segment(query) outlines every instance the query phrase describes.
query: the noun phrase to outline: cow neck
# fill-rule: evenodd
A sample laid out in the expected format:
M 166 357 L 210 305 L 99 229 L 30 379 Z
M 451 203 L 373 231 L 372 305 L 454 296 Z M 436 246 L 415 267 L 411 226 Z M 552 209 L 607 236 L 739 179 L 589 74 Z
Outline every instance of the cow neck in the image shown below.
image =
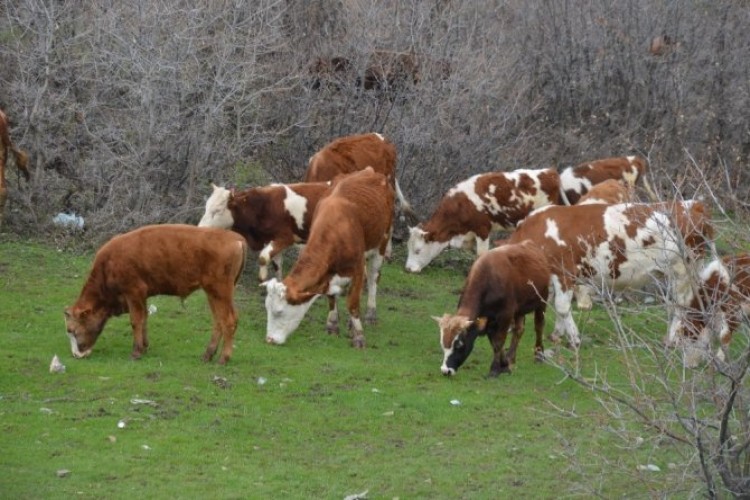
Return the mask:
M 331 273 L 330 256 L 331 252 L 317 253 L 314 258 L 306 254 L 303 249 L 303 253 L 299 258 L 293 269 L 284 280 L 284 284 L 291 290 L 296 290 L 297 293 L 305 292 L 317 294 L 325 294 L 328 289 L 328 285 L 333 274 Z

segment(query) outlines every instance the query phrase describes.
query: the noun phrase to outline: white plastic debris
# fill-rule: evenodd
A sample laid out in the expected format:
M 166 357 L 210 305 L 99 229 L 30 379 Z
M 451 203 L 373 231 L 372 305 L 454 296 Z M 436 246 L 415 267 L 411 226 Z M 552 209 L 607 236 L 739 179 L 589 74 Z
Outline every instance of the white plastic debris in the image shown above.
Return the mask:
M 656 465 L 652 464 L 649 464 L 645 465 L 638 465 L 638 470 L 654 472 L 659 472 L 661 469 Z
M 74 213 L 66 213 L 60 212 L 52 219 L 54 224 L 60 227 L 76 230 L 82 230 L 84 227 L 84 218 Z
M 71 471 L 67 469 L 60 469 L 56 471 L 56 473 L 57 477 L 62 478 L 68 477 L 70 475 Z
M 151 447 L 149 445 L 145 444 L 142 445 L 142 449 L 143 449 L 147 451 L 151 450 Z
M 58 356 L 55 354 L 52 359 L 49 369 L 50 373 L 64 373 L 66 369 L 65 365 L 62 364 Z
M 261 376 L 257 378 L 257 384 L 263 386 L 261 385 L 265 385 L 267 383 L 267 379 L 266 378 Z
M 376 388 L 372 388 L 371 392 L 376 393 L 380 393 L 380 390 Z
M 117 427 L 121 429 L 126 427 L 126 421 L 123 419 L 122 419 L 118 421 L 117 426 Z
M 138 405 L 146 405 L 155 406 L 157 405 L 155 401 L 146 399 L 145 399 L 134 398 L 130 400 L 131 404 Z
M 460 406 L 461 404 L 461 402 L 457 399 L 452 399 L 450 402 L 451 405 L 456 406 Z
M 364 492 L 352 494 L 345 497 L 344 496 L 344 500 L 366 500 L 369 490 L 362 491 Z
M 151 315 L 155 314 L 157 312 L 157 308 L 154 304 L 150 304 L 148 307 L 148 314 Z

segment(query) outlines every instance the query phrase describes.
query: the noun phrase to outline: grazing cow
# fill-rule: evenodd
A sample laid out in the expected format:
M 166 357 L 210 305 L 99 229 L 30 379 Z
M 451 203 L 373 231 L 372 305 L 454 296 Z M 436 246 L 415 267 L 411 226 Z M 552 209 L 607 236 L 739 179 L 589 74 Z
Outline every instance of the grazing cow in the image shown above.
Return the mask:
M 419 272 L 425 267 L 447 247 L 461 248 L 476 240 L 476 251 L 479 255 L 489 250 L 489 235 L 494 228 L 512 228 L 533 210 L 559 201 L 560 185 L 559 174 L 554 169 L 532 170 L 521 169 L 511 172 L 495 172 L 476 175 L 459 183 L 448 191 L 428 221 L 410 229 L 406 269 L 411 272 Z
M 353 173 L 361 170 L 368 166 L 387 177 L 398 198 L 402 211 L 410 217 L 416 218 L 414 211 L 406 200 L 399 186 L 396 176 L 397 153 L 394 144 L 377 132 L 343 137 L 336 139 L 317 152 L 310 159 L 304 182 L 314 182 L 331 181 L 339 175 Z
M 441 370 L 444 375 L 454 375 L 459 367 L 465 362 L 472 350 L 477 336 L 486 334 L 494 352 L 494 356 L 488 376 L 497 376 L 501 373 L 509 373 L 515 361 L 517 347 L 523 333 L 525 315 L 533 312 L 536 336 L 535 355 L 537 360 L 543 359 L 543 347 L 542 340 L 548 291 L 551 274 L 550 267 L 542 250 L 529 240 L 516 244 L 508 244 L 484 253 L 472 265 L 459 301 L 457 312 L 453 315 L 446 314 L 441 317 L 432 317 L 438 322 L 440 329 L 440 339 L 444 354 Z M 506 355 L 503 348 L 510 327 L 513 331 L 510 347 Z
M 320 201 L 314 215 L 308 241 L 294 267 L 283 281 L 272 279 L 266 283 L 267 343 L 282 344 L 297 327 L 314 300 L 322 294 L 332 297 L 342 294 L 344 288 L 348 286 L 347 304 L 352 332 L 352 345 L 359 348 L 364 347 L 365 343 L 360 316 L 360 297 L 365 278 L 365 263 L 367 259 L 367 278 L 368 298 L 366 320 L 371 323 L 376 321 L 376 296 L 379 273 L 390 238 L 393 220 L 394 193 L 386 177 L 369 167 L 360 172 L 341 177 L 335 181 L 331 194 Z M 327 324 L 328 332 L 338 332 L 338 317 L 335 308 L 330 309 Z M 331 305 L 335 304 L 335 298 L 331 298 Z
M 633 202 L 633 192 L 632 188 L 619 180 L 612 179 L 608 179 L 592 186 L 590 190 L 578 199 L 576 205 L 589 204 L 616 204 L 629 202 Z
M 23 175 L 26 181 L 29 181 L 30 175 L 28 168 L 28 155 L 23 151 L 14 146 L 10 138 L 8 121 L 6 116 L 2 110 L 0 110 L 0 227 L 2 226 L 4 217 L 4 210 L 7 199 L 7 186 L 5 170 L 11 153 L 13 153 L 14 162 L 16 167 Z
M 248 246 L 240 235 L 226 230 L 175 224 L 147 226 L 115 237 L 100 248 L 95 257 L 90 274 L 75 304 L 65 310 L 65 321 L 73 356 L 77 358 L 88 356 L 109 318 L 128 312 L 134 337 L 132 359 L 139 359 L 149 346 L 147 335 L 147 298 L 156 295 L 171 295 L 184 298 L 199 288 L 205 290 L 213 317 L 213 332 L 203 357 L 207 362 L 215 355 L 221 337 L 224 345 L 218 363 L 223 364 L 229 360 L 233 349 L 233 339 L 237 324 L 237 316 L 233 303 L 234 288 L 243 270 Z
M 647 161 L 643 158 L 636 156 L 627 156 L 602 159 L 580 164 L 574 167 L 567 167 L 560 173 L 560 180 L 562 188 L 562 200 L 570 205 L 576 204 L 581 196 L 585 194 L 595 185 L 610 179 L 620 180 L 627 186 L 634 189 L 639 179 L 643 179 L 644 186 L 652 200 L 656 201 L 657 197 L 646 177 L 647 167 Z
M 612 288 L 641 287 L 651 282 L 658 274 L 670 279 L 670 295 L 677 304 L 686 304 L 691 291 L 688 266 L 698 255 L 702 255 L 713 234 L 708 211 L 703 202 L 691 200 L 683 202 L 648 204 L 623 204 L 613 205 L 597 204 L 547 207 L 537 211 L 522 221 L 507 243 L 517 243 L 530 239 L 542 248 L 551 267 L 556 320 L 553 338 L 567 333 L 571 344 L 576 347 L 580 343 L 578 329 L 571 316 L 571 306 L 575 284 L 582 279 Z
M 725 351 L 732 338 L 733 334 L 750 314 L 750 254 L 739 254 L 713 260 L 700 273 L 698 285 L 694 291 L 687 307 L 679 310 L 671 322 L 668 339 L 668 345 L 678 345 L 685 337 L 697 342 L 697 346 L 707 348 L 711 340 L 711 332 L 717 332 L 721 346 L 716 356 L 723 360 Z
M 317 183 L 275 184 L 263 187 L 255 187 L 239 192 L 235 192 L 213 185 L 213 191 L 206 203 L 206 211 L 199 223 L 198 227 L 216 227 L 233 230 L 244 236 L 251 250 L 259 252 L 259 278 L 262 282 L 268 279 L 268 266 L 271 262 L 276 266 L 277 277 L 281 278 L 283 250 L 295 243 L 301 243 L 307 240 L 313 213 L 320 199 L 330 193 L 330 183 L 319 182 Z

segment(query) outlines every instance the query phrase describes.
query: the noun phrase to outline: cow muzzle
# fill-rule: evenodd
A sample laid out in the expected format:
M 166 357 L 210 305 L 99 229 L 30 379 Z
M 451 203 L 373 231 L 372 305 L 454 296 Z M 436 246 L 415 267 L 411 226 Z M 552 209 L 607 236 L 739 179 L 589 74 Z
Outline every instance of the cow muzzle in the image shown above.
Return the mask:
M 456 374 L 456 369 L 445 366 L 442 366 L 441 369 L 442 374 L 446 376 L 452 376 Z
M 76 358 L 79 359 L 85 358 L 91 354 L 92 348 L 89 348 L 82 351 L 79 348 L 77 340 L 72 333 L 68 332 L 67 334 L 69 338 L 70 342 L 71 350 L 72 355 Z

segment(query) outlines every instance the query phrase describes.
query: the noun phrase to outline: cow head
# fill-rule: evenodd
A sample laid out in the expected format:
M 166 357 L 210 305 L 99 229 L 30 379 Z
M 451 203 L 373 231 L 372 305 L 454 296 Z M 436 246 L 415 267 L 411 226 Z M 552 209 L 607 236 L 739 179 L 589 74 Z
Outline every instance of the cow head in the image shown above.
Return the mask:
M 76 358 L 82 358 L 89 355 L 98 337 L 102 331 L 108 316 L 103 308 L 96 309 L 86 306 L 84 307 L 74 306 L 66 309 L 64 312 L 66 327 L 66 332 L 70 341 L 72 355 Z
M 444 354 L 441 370 L 444 375 L 454 375 L 458 369 L 466 360 L 473 349 L 474 344 L 477 337 L 478 331 L 483 325 L 483 320 L 474 321 L 465 316 L 453 316 L 445 314 L 441 317 L 432 317 L 438 323 L 440 331 L 440 341 Z
M 417 273 L 425 267 L 444 249 L 448 246 L 450 242 L 439 242 L 427 240 L 428 233 L 420 227 L 410 227 L 410 236 L 407 244 L 408 254 L 405 267 L 407 271 Z
M 284 344 L 289 336 L 298 326 L 317 296 L 313 294 L 305 294 L 299 297 L 293 297 L 286 284 L 274 278 L 260 285 L 266 287 L 267 293 L 265 301 L 267 312 L 267 329 L 266 342 L 270 344 Z
M 206 210 L 198 225 L 200 227 L 214 227 L 226 229 L 230 229 L 234 223 L 232 214 L 228 207 L 229 202 L 232 196 L 232 192 L 225 188 L 217 186 L 212 183 L 213 192 L 206 202 Z

